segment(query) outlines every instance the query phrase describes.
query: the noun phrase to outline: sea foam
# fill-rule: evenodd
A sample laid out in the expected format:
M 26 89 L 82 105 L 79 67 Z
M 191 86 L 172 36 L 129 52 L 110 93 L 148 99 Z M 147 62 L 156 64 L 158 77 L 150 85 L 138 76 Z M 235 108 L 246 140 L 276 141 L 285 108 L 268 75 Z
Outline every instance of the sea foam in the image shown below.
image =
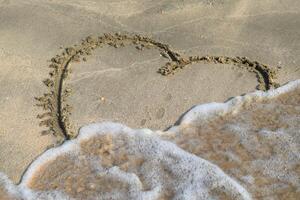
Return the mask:
M 154 132 L 148 129 L 138 129 L 134 130 L 121 124 L 113 123 L 90 124 L 80 129 L 79 135 L 76 139 L 69 141 L 58 147 L 48 150 L 40 156 L 28 167 L 19 185 L 14 185 L 4 174 L 0 174 L 0 196 L 4 199 L 151 199 L 281 199 L 296 199 L 299 193 L 299 178 L 300 80 L 289 83 L 275 90 L 264 92 L 259 91 L 234 98 L 224 103 L 214 103 L 196 106 L 184 115 L 179 124 L 164 132 L 160 131 Z
M 300 81 L 298 80 L 289 83 L 275 90 L 264 92 L 259 91 L 234 98 L 224 103 L 214 103 L 197 106 L 190 111 L 181 119 L 181 123 L 177 126 L 172 127 L 169 131 L 160 133 L 162 138 L 174 142 L 181 148 L 191 153 L 207 160 L 219 166 L 225 173 L 234 178 L 251 194 L 254 199 L 298 199 L 300 192 L 300 148 L 299 144 L 300 140 L 299 132 L 300 128 Z
M 205 160 L 184 151 L 179 148 L 174 144 L 170 142 L 162 140 L 151 131 L 147 129 L 143 130 L 133 130 L 123 125 L 114 123 L 104 123 L 100 124 L 92 124 L 82 128 L 77 139 L 66 143 L 59 147 L 49 150 L 42 155 L 32 164 L 24 175 L 21 184 L 13 189 L 11 184 L 7 190 L 11 195 L 27 199 L 42 199 L 48 194 L 50 200 L 52 196 L 59 196 L 66 199 L 70 198 L 81 199 L 161 199 L 212 199 L 221 194 L 233 199 L 250 199 L 248 192 L 235 181 L 224 173 L 221 169 Z

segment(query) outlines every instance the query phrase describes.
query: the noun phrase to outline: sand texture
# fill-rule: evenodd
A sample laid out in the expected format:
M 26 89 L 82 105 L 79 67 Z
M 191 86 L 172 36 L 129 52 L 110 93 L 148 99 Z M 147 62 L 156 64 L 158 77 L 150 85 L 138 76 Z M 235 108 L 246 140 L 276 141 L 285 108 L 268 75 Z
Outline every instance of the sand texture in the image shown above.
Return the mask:
M 178 125 L 164 132 L 160 131 L 154 132 L 148 129 L 138 129 L 134 130 L 121 124 L 113 123 L 90 124 L 80 129 L 79 135 L 74 139 L 68 141 L 58 147 L 50 149 L 35 160 L 29 167 L 23 176 L 20 184 L 16 186 L 9 181 L 6 176 L 0 173 L 0 195 L 8 199 L 146 199 L 158 200 L 173 199 L 183 200 L 194 199 L 200 200 L 209 199 L 272 199 L 276 200 L 285 199 L 296 200 L 299 195 L 299 178 L 300 148 L 299 144 L 300 88 L 300 79 L 268 92 L 258 92 L 236 97 L 224 103 L 213 103 L 200 105 L 192 109 L 183 116 Z
M 300 2 L 296 0 L 261 0 L 257 1 L 245 0 L 210 0 L 120 1 L 90 1 L 2 0 L 0 6 L 0 172 L 4 172 L 15 183 L 19 182 L 24 171 L 33 160 L 50 146 L 61 143 L 66 138 L 74 138 L 81 126 L 95 122 L 111 121 L 125 124 L 133 128 L 150 128 L 154 130 L 164 130 L 173 125 L 183 113 L 195 105 L 216 101 L 221 103 L 231 97 L 259 89 L 269 89 L 300 78 Z M 247 130 L 255 142 L 266 126 L 272 131 L 290 126 L 295 128 L 297 124 L 287 124 L 280 121 L 285 114 L 298 115 L 297 109 L 300 103 L 285 103 L 289 97 L 275 102 L 246 107 L 238 118 L 230 116 L 217 122 L 221 124 L 229 124 L 234 121 L 248 126 L 249 118 L 254 119 L 255 126 L 259 126 L 258 130 Z M 186 151 L 208 160 L 217 165 L 229 176 L 238 179 L 249 192 L 257 198 L 271 195 L 262 189 L 272 180 L 266 174 L 259 183 L 263 186 L 260 190 L 253 188 L 242 178 L 246 172 L 256 177 L 261 175 L 262 171 L 254 172 L 248 169 L 238 173 L 230 168 L 241 168 L 257 156 L 265 156 L 258 152 L 249 152 L 248 147 L 232 147 L 227 143 L 218 148 L 225 149 L 232 148 L 236 151 L 252 157 L 241 163 L 226 163 L 215 155 L 220 149 L 213 151 L 209 156 L 205 151 L 205 147 L 195 150 L 184 142 L 176 142 L 180 137 L 173 141 Z M 212 128 L 216 122 L 204 125 L 207 132 L 196 136 L 210 141 L 209 131 L 218 132 L 238 141 L 246 137 L 238 135 L 228 127 Z M 282 140 L 264 138 L 260 139 L 265 149 L 260 151 L 268 155 L 275 150 L 268 150 L 274 145 L 280 145 L 290 139 L 283 136 Z M 279 190 L 278 198 L 284 198 L 283 193 L 292 194 L 286 197 L 294 198 L 298 186 L 293 180 Z M 267 75 L 256 71 L 258 65 L 267 70 Z M 134 38 L 124 41 L 117 38 L 125 35 Z M 198 127 L 191 132 L 202 133 L 202 128 Z M 68 66 L 67 73 L 69 77 L 64 77 L 64 66 Z M 278 112 L 279 117 L 273 113 L 274 107 L 279 107 Z M 292 169 L 293 173 L 299 174 L 299 166 Z M 110 39 L 99 43 L 99 36 Z M 47 94 L 54 92 L 50 102 Z M 280 152 L 279 157 L 286 157 L 285 152 Z M 286 137 L 297 137 L 296 133 L 291 134 Z M 62 57 L 66 60 L 51 60 Z M 83 53 L 76 52 L 84 47 Z M 298 138 L 293 144 L 299 145 Z M 37 101 L 35 97 L 45 97 Z M 46 117 L 46 122 L 38 119 Z M 220 140 L 226 139 L 217 134 Z M 35 105 L 41 103 L 42 109 Z M 258 117 L 252 113 L 260 112 Z M 273 135 L 267 131 L 264 135 Z M 52 69 L 47 68 L 53 63 Z M 189 137 L 183 139 L 187 141 Z

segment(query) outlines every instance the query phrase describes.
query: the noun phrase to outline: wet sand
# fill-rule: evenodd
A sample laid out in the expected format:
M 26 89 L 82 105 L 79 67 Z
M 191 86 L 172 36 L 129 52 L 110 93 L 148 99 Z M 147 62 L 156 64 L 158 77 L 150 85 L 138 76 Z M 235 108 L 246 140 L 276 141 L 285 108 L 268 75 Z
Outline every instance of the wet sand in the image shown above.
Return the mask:
M 179 127 L 178 134 L 170 133 L 170 135 L 163 137 L 176 143 L 179 147 L 200 157 L 210 161 L 218 166 L 244 186 L 254 199 L 297 199 L 299 195 L 299 165 L 300 161 L 299 156 L 300 151 L 299 146 L 300 102 L 300 90 L 299 88 L 274 99 L 256 99 L 246 98 L 238 111 L 234 110 L 223 115 L 217 116 L 213 119 L 201 122 L 197 120 L 190 124 L 183 124 Z
M 236 97 L 225 103 L 213 103 L 200 105 L 187 112 L 177 125 L 164 132 L 160 131 L 154 132 L 148 129 L 132 129 L 123 125 L 114 123 L 97 123 L 88 125 L 80 129 L 78 137 L 65 143 L 59 147 L 50 149 L 33 162 L 24 175 L 21 183 L 17 186 L 8 181 L 6 177 L 0 174 L 0 196 L 12 196 L 7 199 L 71 199 L 134 199 L 245 199 L 285 199 L 296 200 L 299 195 L 299 149 L 300 79 L 268 92 L 257 92 Z
M 149 3 L 137 1 L 107 2 L 98 3 L 91 1 L 84 3 L 80 1 L 24 1 L 3 0 L 0 6 L 0 84 L 0 122 L 0 170 L 17 182 L 29 163 L 56 140 L 50 135 L 40 135 L 44 127 L 39 127 L 40 120 L 35 117 L 41 113 L 41 109 L 34 106 L 37 102 L 33 98 L 47 92 L 41 81 L 48 77 L 49 70 L 47 61 L 62 51 L 59 47 L 67 47 L 78 43 L 89 35 L 100 35 L 107 32 L 124 32 L 145 35 L 170 46 L 180 54 L 191 55 L 245 56 L 275 67 L 279 66 L 278 80 L 281 84 L 300 77 L 299 61 L 299 30 L 300 20 L 299 2 L 295 0 L 285 1 L 261 1 L 254 3 L 248 0 L 238 1 L 185 1 L 181 3 L 174 1 L 157 1 Z M 70 118 L 76 131 L 81 126 L 92 122 L 111 121 L 124 123 L 134 128 L 145 127 L 156 129 L 165 129 L 175 123 L 178 117 L 194 105 L 215 101 L 222 102 L 231 97 L 255 90 L 258 83 L 254 74 L 242 69 L 237 69 L 230 65 L 209 64 L 201 63 L 188 66 L 173 76 L 163 77 L 156 73 L 157 69 L 165 64 L 166 59 L 153 50 L 140 51 L 131 47 L 117 48 L 106 47 L 95 51 L 87 61 L 75 65 L 67 83 L 73 88 L 74 93 L 68 99 L 73 108 Z

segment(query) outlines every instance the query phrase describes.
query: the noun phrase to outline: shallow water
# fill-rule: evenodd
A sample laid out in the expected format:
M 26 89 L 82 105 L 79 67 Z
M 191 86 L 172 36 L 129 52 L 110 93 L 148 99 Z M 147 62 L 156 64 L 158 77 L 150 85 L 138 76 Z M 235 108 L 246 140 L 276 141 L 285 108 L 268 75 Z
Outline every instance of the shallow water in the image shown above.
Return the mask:
M 123 125 L 111 123 L 93 124 L 83 127 L 80 131 L 78 138 L 54 149 L 50 149 L 33 162 L 24 175 L 20 184 L 16 186 L 9 181 L 4 175 L 0 173 L 0 196 L 4 199 L 147 199 L 296 199 L 300 194 L 300 152 L 299 148 L 300 112 L 300 79 L 267 93 L 257 92 L 234 98 L 225 103 L 214 103 L 197 106 L 188 112 L 181 120 L 180 124 L 165 132 L 153 132 L 149 129 L 133 130 Z
M 220 167 L 225 173 L 234 178 L 256 199 L 297 199 L 300 194 L 300 165 L 299 152 L 300 108 L 300 88 L 287 92 L 276 98 L 245 98 L 238 107 L 238 109 L 234 109 L 224 115 L 217 117 L 211 121 L 194 123 L 181 127 L 179 134 L 172 134 L 164 138 L 171 140 L 181 148 L 213 163 Z

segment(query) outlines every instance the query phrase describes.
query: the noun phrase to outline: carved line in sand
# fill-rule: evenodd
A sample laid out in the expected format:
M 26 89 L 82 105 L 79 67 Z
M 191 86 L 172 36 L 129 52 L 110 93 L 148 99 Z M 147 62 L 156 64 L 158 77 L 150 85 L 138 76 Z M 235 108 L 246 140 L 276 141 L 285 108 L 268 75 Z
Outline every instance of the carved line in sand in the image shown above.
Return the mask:
M 44 84 L 49 88 L 49 92 L 40 97 L 35 98 L 40 102 L 36 105 L 43 107 L 45 112 L 37 116 L 40 119 L 44 119 L 40 122 L 40 126 L 44 126 L 48 127 L 48 130 L 42 132 L 42 134 L 52 134 L 57 137 L 59 143 L 74 138 L 76 134 L 72 127 L 68 116 L 71 114 L 71 106 L 67 103 L 66 98 L 71 94 L 71 89 L 64 86 L 66 80 L 71 71 L 69 67 L 72 62 L 80 62 L 80 60 L 87 61 L 86 55 L 87 56 L 91 55 L 93 50 L 107 45 L 117 48 L 127 45 L 135 45 L 136 49 L 140 50 L 152 48 L 158 49 L 161 55 L 170 60 L 166 64 L 158 69 L 158 73 L 159 73 L 165 76 L 170 75 L 185 67 L 190 64 L 202 62 L 206 63 L 225 64 L 230 64 L 244 68 L 251 72 L 256 74 L 259 84 L 257 89 L 264 90 L 268 90 L 273 87 L 277 87 L 280 85 L 273 80 L 276 78 L 276 71 L 272 68 L 256 61 L 252 61 L 245 57 L 208 56 L 183 56 L 171 49 L 169 45 L 158 42 L 150 38 L 144 36 L 115 33 L 116 34 L 104 34 L 103 36 L 95 37 L 90 36 L 83 40 L 81 44 L 67 48 L 60 54 L 51 59 L 51 64 L 48 66 L 53 69 L 49 74 L 50 78 L 43 80 Z

